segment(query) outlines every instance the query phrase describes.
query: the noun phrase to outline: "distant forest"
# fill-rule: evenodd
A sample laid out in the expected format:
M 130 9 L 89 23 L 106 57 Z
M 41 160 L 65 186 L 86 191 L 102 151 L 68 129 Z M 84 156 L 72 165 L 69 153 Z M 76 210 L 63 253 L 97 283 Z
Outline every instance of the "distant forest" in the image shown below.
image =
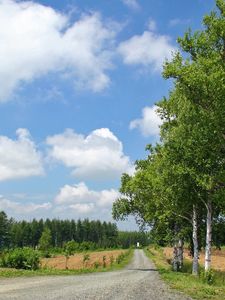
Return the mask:
M 125 232 L 127 231 L 120 232 L 115 223 L 96 221 L 91 221 L 87 219 L 81 220 L 70 220 L 48 219 L 44 220 L 42 219 L 38 220 L 34 219 L 31 221 L 17 221 L 12 218 L 8 218 L 5 212 L 1 211 L 0 214 L 0 249 L 7 249 L 19 247 L 30 247 L 34 248 L 38 247 L 43 232 L 47 229 L 50 231 L 51 241 L 50 246 L 54 248 L 61 248 L 69 241 L 73 240 L 78 243 L 82 244 L 82 248 L 87 250 L 101 248 L 119 248 L 117 247 L 127 248 L 134 245 L 138 242 L 143 246 L 148 245 L 148 234 L 144 232 Z

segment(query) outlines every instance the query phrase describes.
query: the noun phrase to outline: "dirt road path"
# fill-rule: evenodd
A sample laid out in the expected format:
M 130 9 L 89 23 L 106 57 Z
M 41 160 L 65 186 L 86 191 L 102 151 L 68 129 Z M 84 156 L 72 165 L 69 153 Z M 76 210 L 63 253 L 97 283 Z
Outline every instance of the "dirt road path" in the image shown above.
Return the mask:
M 54 299 L 61 300 L 65 299 L 68 300 L 89 300 L 87 299 L 96 300 L 100 299 L 115 300 L 126 300 L 130 299 L 145 300 L 190 300 L 190 298 L 170 290 L 160 279 L 157 271 L 156 271 L 154 266 L 145 255 L 143 250 L 135 250 L 133 261 L 127 268 L 121 271 L 88 274 L 76 276 L 51 276 L 27 278 L 1 279 L 0 282 L 0 299 L 3 300 L 11 299 L 16 300 L 50 300 Z

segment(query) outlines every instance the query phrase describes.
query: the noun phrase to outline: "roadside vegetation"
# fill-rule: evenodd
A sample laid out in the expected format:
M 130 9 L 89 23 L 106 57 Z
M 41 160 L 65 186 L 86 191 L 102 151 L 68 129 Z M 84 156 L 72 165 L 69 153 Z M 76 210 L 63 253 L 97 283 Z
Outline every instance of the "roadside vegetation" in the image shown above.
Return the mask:
M 225 269 L 222 271 L 212 269 L 206 274 L 204 270 L 204 265 L 200 265 L 199 270 L 198 276 L 192 275 L 192 265 L 190 260 L 185 260 L 182 268 L 179 273 L 172 270 L 171 261 L 165 255 L 162 247 L 156 246 L 151 246 L 145 249 L 145 254 L 154 262 L 162 277 L 170 286 L 170 287 L 185 293 L 185 294 L 190 295 L 193 299 L 206 300 L 204 299 L 213 300 L 220 300 L 225 299 Z
M 133 249 L 122 250 L 98 251 L 86 253 L 72 253 L 69 255 L 60 255 L 55 257 L 47 258 L 41 257 L 41 253 L 36 250 L 33 250 L 29 248 L 21 248 L 17 249 L 11 250 L 1 257 L 0 277 L 32 276 L 49 275 L 73 275 L 85 273 L 100 272 L 116 270 L 123 268 L 124 266 L 128 264 L 133 256 Z

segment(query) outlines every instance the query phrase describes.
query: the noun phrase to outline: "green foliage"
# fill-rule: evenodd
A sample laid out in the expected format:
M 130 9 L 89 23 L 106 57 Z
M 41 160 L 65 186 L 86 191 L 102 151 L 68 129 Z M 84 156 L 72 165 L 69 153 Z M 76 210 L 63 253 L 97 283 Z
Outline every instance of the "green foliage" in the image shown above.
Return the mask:
M 215 281 L 215 274 L 213 270 L 211 269 L 207 271 L 205 271 L 207 272 L 203 271 L 200 273 L 200 277 L 204 283 L 206 283 L 210 285 L 212 285 Z
M 87 263 L 90 259 L 90 255 L 87 253 L 86 252 L 83 256 L 83 266 L 86 265 L 87 267 Z
M 95 269 L 98 269 L 100 267 L 100 263 L 97 261 L 95 261 L 93 265 Z
M 125 259 L 126 255 L 125 253 L 122 253 L 119 255 L 118 256 L 116 259 L 117 264 L 119 264 Z
M 97 221 L 79 220 L 76 222 L 73 220 L 60 220 L 56 219 L 50 220 L 48 219 L 44 221 L 43 219 L 38 220 L 34 219 L 30 222 L 26 221 L 16 221 L 8 218 L 4 212 L 0 212 L 0 249 L 4 250 L 9 248 L 26 247 L 39 248 L 42 252 L 42 256 L 49 257 L 52 255 L 62 253 L 66 250 L 66 246 L 70 248 L 69 252 L 75 252 L 90 251 L 98 249 L 117 248 L 119 247 L 128 248 L 138 241 L 143 245 L 145 245 L 147 240 L 147 235 L 143 233 L 133 232 L 119 232 L 115 224 Z
M 114 262 L 114 258 L 112 254 L 110 257 L 110 266 L 112 266 Z
M 1 211 L 0 214 L 0 249 L 3 249 L 9 245 L 9 231 L 10 221 L 9 221 L 5 212 Z
M 94 243 L 89 241 L 85 241 L 79 244 L 79 251 L 86 251 L 93 250 L 97 249 L 97 245 Z
M 73 240 L 70 241 L 69 241 L 64 245 L 64 249 L 67 254 L 68 252 L 68 255 L 72 255 L 73 254 L 77 251 L 78 251 L 79 247 L 79 244 Z
M 48 219 L 44 220 L 42 219 L 38 220 L 34 219 L 29 222 L 24 220 L 22 221 L 17 221 L 13 219 L 8 219 L 7 215 L 3 212 L 0 212 L 0 249 L 5 249 L 10 247 L 14 248 L 19 247 L 31 247 L 36 248 L 39 244 L 43 233 L 47 227 L 50 231 L 50 239 L 48 234 L 48 241 L 47 245 L 43 245 L 46 243 L 46 237 L 42 243 L 44 249 L 53 248 L 63 248 L 65 243 L 72 240 L 80 244 L 83 243 L 80 251 L 91 250 L 99 248 L 111 248 L 117 246 L 117 240 L 118 230 L 115 224 L 110 222 L 90 221 L 86 219 L 82 221 L 53 219 L 53 220 Z M 84 244 L 89 242 L 92 244 Z
M 49 257 L 49 250 L 51 246 L 51 233 L 50 229 L 46 227 L 42 233 L 41 237 L 39 241 L 39 248 L 42 252 L 43 251 L 45 257 Z
M 39 268 L 40 258 L 39 254 L 37 251 L 30 248 L 17 248 L 13 250 L 11 250 L 3 254 L 1 260 L 1 266 L 4 267 L 20 269 L 32 270 L 36 270 Z
M 102 258 L 103 264 L 103 268 L 107 267 L 106 266 L 106 257 L 105 254 Z

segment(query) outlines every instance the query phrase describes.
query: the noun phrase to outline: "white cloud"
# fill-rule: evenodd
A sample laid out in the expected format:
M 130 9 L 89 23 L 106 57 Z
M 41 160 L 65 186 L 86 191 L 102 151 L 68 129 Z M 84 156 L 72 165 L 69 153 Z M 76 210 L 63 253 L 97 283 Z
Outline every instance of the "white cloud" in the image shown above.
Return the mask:
M 21 203 L 14 201 L 9 200 L 5 198 L 2 196 L 0 196 L 0 210 L 6 211 L 10 216 L 16 216 L 20 215 L 29 216 L 31 213 L 32 215 L 34 214 L 43 212 L 48 211 L 52 208 L 52 204 L 48 202 L 40 204 L 30 203 Z
M 159 134 L 160 130 L 159 126 L 162 124 L 162 121 L 156 112 L 157 108 L 155 105 L 151 107 L 145 107 L 142 111 L 142 118 L 131 121 L 130 125 L 130 129 L 133 129 L 138 128 L 144 136 L 155 136 Z
M 149 31 L 155 31 L 157 27 L 156 24 L 156 23 L 151 17 L 148 21 L 147 28 L 148 26 Z
M 99 209 L 104 209 L 104 208 L 108 210 L 112 208 L 112 204 L 119 196 L 119 192 L 113 189 L 107 190 L 97 191 L 89 189 L 84 182 L 74 185 L 66 185 L 61 188 L 58 195 L 55 197 L 54 201 L 56 205 L 56 212 L 62 212 L 66 210 L 74 210 L 78 214 L 89 214 L 95 212 L 100 212 Z
M 122 0 L 124 4 L 130 8 L 131 9 L 135 10 L 139 10 L 140 8 L 140 6 L 138 2 L 136 1 L 138 0 Z
M 136 35 L 125 41 L 120 43 L 118 48 L 118 52 L 122 57 L 125 64 L 132 65 L 140 65 L 158 71 L 162 69 L 163 62 L 167 59 L 171 59 L 172 53 L 175 49 L 171 43 L 169 36 L 161 35 L 157 34 L 151 31 L 146 31 L 141 35 Z M 152 22 L 151 27 L 155 26 Z
M 122 143 L 118 139 L 108 128 L 102 128 L 92 131 L 87 137 L 76 133 L 71 129 L 67 129 L 64 133 L 48 137 L 46 142 L 50 146 L 49 153 L 49 158 L 62 163 L 68 167 L 73 168 L 73 175 L 80 179 L 105 180 L 119 178 L 124 171 L 130 173 L 134 170 L 128 157 L 124 155 Z
M 76 213 L 81 214 L 88 214 L 92 212 L 94 208 L 94 204 L 92 203 L 86 204 L 88 203 L 83 204 L 79 203 L 72 205 L 69 206 L 69 208 L 74 210 Z
M 27 194 L 16 194 L 9 196 L 10 200 L 6 197 L 0 194 L 0 211 L 3 210 L 11 217 L 30 219 L 36 217 L 43 217 L 78 218 L 83 217 L 81 218 L 89 217 L 93 219 L 100 219 L 111 220 L 111 211 L 113 202 L 120 196 L 119 192 L 114 189 L 105 189 L 97 191 L 88 188 L 84 182 L 72 185 L 64 185 L 59 191 L 55 198 L 48 202 L 40 199 L 39 195 L 31 195 L 32 202 L 27 202 Z M 45 199 L 49 198 L 47 194 Z
M 5 136 L 0 136 L 0 181 L 19 178 L 27 177 L 32 176 L 43 175 L 44 173 L 42 162 L 42 158 L 40 153 L 37 149 L 35 143 L 31 139 L 29 131 L 21 128 L 16 131 L 17 136 L 17 140 L 12 140 Z
M 111 207 L 113 203 L 119 196 L 120 195 L 118 191 L 113 189 L 109 189 L 111 190 L 103 190 L 100 192 L 100 196 L 97 202 L 97 205 L 100 207 Z
M 61 187 L 59 194 L 56 196 L 55 201 L 58 204 L 64 204 L 79 203 L 83 201 L 87 201 L 89 202 L 94 201 L 97 199 L 98 195 L 96 192 L 92 191 L 91 192 L 85 184 L 85 183 L 82 182 L 78 184 L 73 186 L 69 185 L 65 185 L 62 189 Z
M 0 38 L 1 42 L 0 53 L 0 79 L 1 83 L 0 96 L 0 102 L 7 101 L 12 93 L 23 83 L 28 83 L 33 80 L 50 72 L 56 72 L 68 76 L 74 80 L 76 86 L 95 91 L 100 91 L 109 85 L 110 79 L 105 72 L 112 67 L 111 58 L 114 38 L 116 29 L 101 20 L 101 16 L 96 13 L 81 16 L 76 22 L 71 23 L 69 15 L 62 14 L 50 7 L 29 1 L 0 0 Z

